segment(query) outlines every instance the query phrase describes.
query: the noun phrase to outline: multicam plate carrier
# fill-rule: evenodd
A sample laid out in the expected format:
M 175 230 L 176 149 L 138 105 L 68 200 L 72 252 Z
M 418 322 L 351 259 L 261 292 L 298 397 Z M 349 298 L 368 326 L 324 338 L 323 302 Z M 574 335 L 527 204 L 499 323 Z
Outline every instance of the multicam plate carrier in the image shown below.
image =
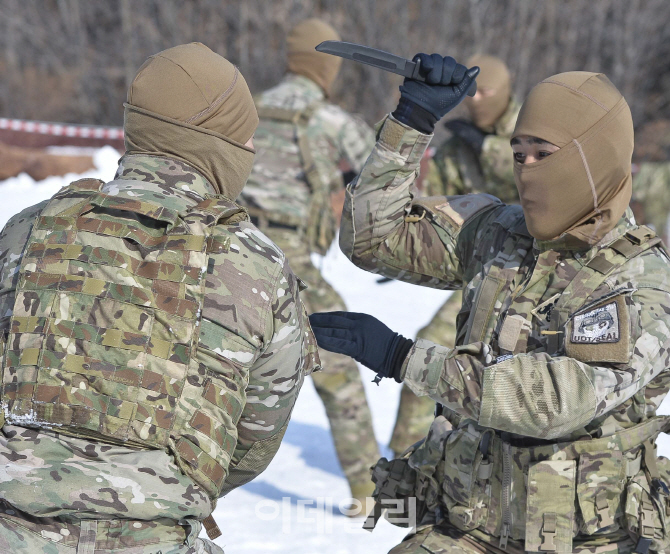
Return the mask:
M 19 270 L 13 314 L 0 322 L 5 337 L 0 400 L 5 420 L 14 425 L 49 429 L 66 434 L 137 447 L 169 449 L 184 471 L 216 499 L 220 493 L 236 440 L 217 422 L 231 420 L 236 424 L 242 408 L 215 376 L 232 372 L 221 360 L 198 353 L 197 347 L 205 288 L 205 277 L 211 253 L 226 253 L 231 239 L 223 224 L 232 224 L 248 217 L 243 209 L 221 196 L 212 196 L 181 212 L 155 203 L 102 193 L 104 182 L 88 179 L 73 183 L 56 194 L 34 223 Z

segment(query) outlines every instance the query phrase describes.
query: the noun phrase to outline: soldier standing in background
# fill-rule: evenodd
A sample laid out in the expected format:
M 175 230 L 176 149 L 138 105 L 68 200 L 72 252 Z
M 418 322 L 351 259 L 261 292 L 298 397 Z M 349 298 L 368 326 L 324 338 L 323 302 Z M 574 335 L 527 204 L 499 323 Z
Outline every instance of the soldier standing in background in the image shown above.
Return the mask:
M 660 240 L 650 228 L 636 225 L 629 208 L 632 186 L 633 121 L 627 102 L 604 74 L 577 71 L 557 74 L 536 85 L 523 103 L 512 138 L 515 180 L 522 206 L 506 205 L 488 194 L 413 199 L 412 186 L 436 122 L 464 98 L 477 72 L 440 55 L 419 55 L 425 83 L 405 78 L 398 107 L 380 126 L 378 142 L 359 177 L 349 186 L 340 233 L 340 248 L 359 268 L 430 287 L 464 289 L 463 307 L 457 319 L 457 347 L 451 348 L 423 339 L 409 341 L 369 315 L 343 312 L 310 315 L 319 346 L 350 355 L 383 377 L 391 377 L 440 404 L 425 441 L 391 464 L 382 458 L 373 472 L 378 500 L 417 498 L 418 531 L 392 550 L 392 554 L 514 552 L 636 553 L 665 552 L 670 544 L 670 459 L 656 457 L 656 437 L 670 430 L 670 416 L 655 415 L 670 387 L 670 260 Z
M 279 249 L 249 221 L 245 211 L 232 201 L 243 187 L 254 160 L 252 136 L 259 120 L 244 78 L 233 65 L 198 42 L 172 48 L 149 58 L 138 72 L 128 92 L 124 123 L 126 149 L 113 182 L 86 179 L 70 184 L 52 198 L 13 216 L 0 234 L 1 268 L 0 295 L 3 362 L 0 395 L 0 481 L 0 552 L 51 554 L 108 552 L 137 554 L 224 553 L 219 546 L 198 537 L 203 523 L 211 539 L 220 534 L 211 514 L 219 497 L 263 472 L 278 450 L 305 375 L 317 365 L 316 346 L 298 295 L 300 284 Z
M 668 237 L 668 220 L 670 216 L 670 162 L 664 161 L 645 161 L 638 164 L 633 164 L 633 206 L 637 207 L 636 218 L 642 222 L 653 226 L 657 233 L 667 241 Z
M 488 193 L 507 203 L 518 204 L 518 195 L 514 181 L 513 156 L 510 140 L 521 105 L 513 98 L 509 70 L 503 61 L 497 57 L 479 54 L 471 57 L 466 64 L 470 67 L 479 65 L 481 72 L 477 79 L 478 88 L 475 95 L 464 100 L 471 119 L 450 119 L 444 124 L 453 134 L 440 146 L 429 162 L 428 175 L 423 184 L 423 195 L 428 196 L 450 196 L 477 193 Z M 429 398 L 415 396 L 407 386 L 403 386 L 395 425 L 389 447 L 398 454 L 425 436 L 433 419 L 435 403 Z M 462 292 L 458 290 L 454 292 L 425 327 L 419 331 L 417 337 L 450 347 L 456 345 L 456 318 L 462 305 Z
M 254 222 L 285 252 L 296 274 L 308 287 L 301 296 L 308 313 L 344 309 L 344 302 L 311 262 L 311 253 L 325 254 L 334 238 L 338 226 L 330 199 L 344 195 L 344 185 L 360 171 L 374 144 L 374 133 L 364 122 L 327 101 L 333 83 L 339 70 L 341 59 L 315 52 L 315 46 L 325 40 L 339 40 L 339 35 L 331 26 L 317 19 L 309 19 L 297 25 L 288 36 L 288 73 L 278 85 L 260 94 L 256 101 L 260 122 L 254 138 L 257 154 L 252 172 L 239 200 L 248 210 Z M 373 490 L 369 478 L 369 468 L 379 456 L 370 413 L 358 366 L 350 358 L 324 351 L 322 361 L 323 371 L 313 374 L 315 387 L 324 404 L 329 421 L 338 458 L 350 486 L 352 497 L 363 502 Z

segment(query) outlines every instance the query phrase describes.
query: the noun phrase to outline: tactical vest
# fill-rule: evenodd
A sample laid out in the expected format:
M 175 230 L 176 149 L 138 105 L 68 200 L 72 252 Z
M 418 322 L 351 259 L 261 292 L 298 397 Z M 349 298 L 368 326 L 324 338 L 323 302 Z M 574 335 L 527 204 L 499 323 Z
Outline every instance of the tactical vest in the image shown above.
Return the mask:
M 392 464 L 382 458 L 373 471 L 377 503 L 365 526 L 371 530 L 382 513 L 385 499 L 408 499 L 408 487 L 419 502 L 417 516 L 431 512 L 463 531 L 478 529 L 500 539 L 499 547 L 505 551 L 509 538 L 524 541 L 526 551 L 572 552 L 573 536 L 621 534 L 621 541 L 628 533 L 636 540 L 638 553 L 666 548 L 670 543 L 670 460 L 656 457 L 655 440 L 660 433 L 670 431 L 670 416 L 653 417 L 628 429 L 575 441 L 545 441 L 513 436 L 457 418 L 451 424 L 441 415 L 435 419 L 428 436 L 441 438 L 416 445 Z M 553 355 L 565 355 L 559 336 L 567 336 L 575 314 L 627 290 L 615 289 L 612 294 L 584 306 L 584 301 L 614 272 L 630 260 L 661 242 L 649 228 L 640 227 L 631 230 L 602 250 L 581 269 L 562 293 L 551 313 L 548 352 Z M 467 342 L 484 340 L 498 294 L 516 271 L 493 267 L 480 286 L 470 315 Z M 525 352 L 527 336 L 519 325 L 506 331 L 504 321 L 497 338 L 501 352 L 513 354 Z M 510 236 L 502 251 L 515 249 L 519 239 Z M 521 520 L 512 518 L 512 505 L 520 506 Z M 608 260 L 604 254 L 616 254 Z
M 310 250 L 325 255 L 335 237 L 336 229 L 336 222 L 330 202 L 330 183 L 324 183 L 322 178 L 315 164 L 307 133 L 307 128 L 312 115 L 322 106 L 318 101 L 301 110 L 293 110 L 268 106 L 261 106 L 257 107 L 259 118 L 287 123 L 294 126 L 294 139 L 297 145 L 305 179 L 311 193 L 308 221 L 291 220 L 286 214 L 266 213 L 253 208 L 249 208 L 250 215 L 258 219 L 261 229 L 265 221 L 275 221 L 281 224 L 292 226 L 305 232 L 306 240 Z
M 219 376 L 232 374 L 232 366 L 211 356 L 199 356 L 197 350 L 208 263 L 212 254 L 226 254 L 231 237 L 225 226 L 247 218 L 245 210 L 221 196 L 211 196 L 181 213 L 157 203 L 104 194 L 102 181 L 86 179 L 71 184 L 54 196 L 34 223 L 18 273 L 13 314 L 5 328 L 0 401 L 7 424 L 46 429 L 69 435 L 140 448 L 165 449 L 172 453 L 180 467 L 215 500 L 219 495 L 237 438 L 225 431 L 220 421 L 230 421 L 235 426 L 243 409 Z

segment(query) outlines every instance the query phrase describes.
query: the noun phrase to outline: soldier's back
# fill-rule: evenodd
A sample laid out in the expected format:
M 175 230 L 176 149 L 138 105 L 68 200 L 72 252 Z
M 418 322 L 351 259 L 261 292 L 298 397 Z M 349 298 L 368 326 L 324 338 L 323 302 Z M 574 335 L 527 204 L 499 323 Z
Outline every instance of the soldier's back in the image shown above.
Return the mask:
M 88 179 L 61 190 L 56 197 L 13 216 L 0 235 L 2 274 L 0 290 L 6 353 L 0 399 L 6 424 L 0 446 L 0 458 L 10 460 L 29 451 L 36 462 L 22 469 L 24 480 L 13 480 L 3 496 L 11 505 L 32 516 L 68 516 L 75 512 L 114 518 L 122 507 L 123 518 L 141 520 L 192 518 L 194 522 L 207 517 L 220 493 L 233 487 L 225 481 L 256 442 L 267 442 L 247 481 L 263 470 L 276 451 L 304 377 L 315 361 L 308 359 L 305 317 L 298 298 L 298 284 L 279 249 L 249 222 L 243 209 L 226 199 L 209 193 L 198 173 L 172 159 L 126 156 L 115 181 L 106 184 Z M 43 484 L 25 492 L 25 479 Z M 107 474 L 108 487 L 100 485 L 100 474 Z

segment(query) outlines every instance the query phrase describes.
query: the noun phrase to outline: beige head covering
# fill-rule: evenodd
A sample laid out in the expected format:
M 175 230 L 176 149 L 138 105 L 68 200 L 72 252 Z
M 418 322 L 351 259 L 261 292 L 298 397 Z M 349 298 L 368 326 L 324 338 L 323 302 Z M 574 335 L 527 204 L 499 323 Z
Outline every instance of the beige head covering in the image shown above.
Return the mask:
M 235 199 L 243 187 L 253 164 L 254 150 L 243 145 L 252 137 L 258 123 L 258 118 L 251 94 L 243 77 L 236 67 L 201 43 L 191 43 L 171 48 L 149 58 L 140 68 L 128 91 L 124 122 L 126 152 L 157 155 L 180 159 L 198 169 L 220 193 L 231 199 Z
M 481 71 L 477 79 L 479 90 L 488 89 L 495 92 L 489 96 L 479 95 L 477 99 L 468 96 L 464 102 L 470 113 L 471 118 L 477 127 L 484 130 L 490 129 L 505 112 L 509 104 L 511 93 L 511 80 L 508 68 L 501 59 L 489 55 L 477 54 L 467 60 L 467 67 L 479 66 Z
M 288 70 L 293 73 L 307 77 L 319 85 L 323 90 L 325 95 L 329 96 L 332 85 L 339 71 L 342 59 L 338 57 L 314 51 L 315 47 L 322 42 L 328 40 L 340 40 L 340 36 L 334 28 L 320 19 L 312 18 L 301 22 L 292 29 L 287 38 L 288 60 Z
M 566 72 L 546 79 L 532 89 L 523 105 L 512 137 L 523 135 L 534 136 L 559 146 L 560 150 L 540 161 L 526 165 L 515 162 L 515 178 L 529 231 L 539 240 L 551 240 L 567 233 L 580 242 L 593 245 L 615 226 L 625 211 L 631 196 L 631 158 L 633 150 L 633 125 L 630 110 L 622 95 L 604 74 L 584 72 Z

